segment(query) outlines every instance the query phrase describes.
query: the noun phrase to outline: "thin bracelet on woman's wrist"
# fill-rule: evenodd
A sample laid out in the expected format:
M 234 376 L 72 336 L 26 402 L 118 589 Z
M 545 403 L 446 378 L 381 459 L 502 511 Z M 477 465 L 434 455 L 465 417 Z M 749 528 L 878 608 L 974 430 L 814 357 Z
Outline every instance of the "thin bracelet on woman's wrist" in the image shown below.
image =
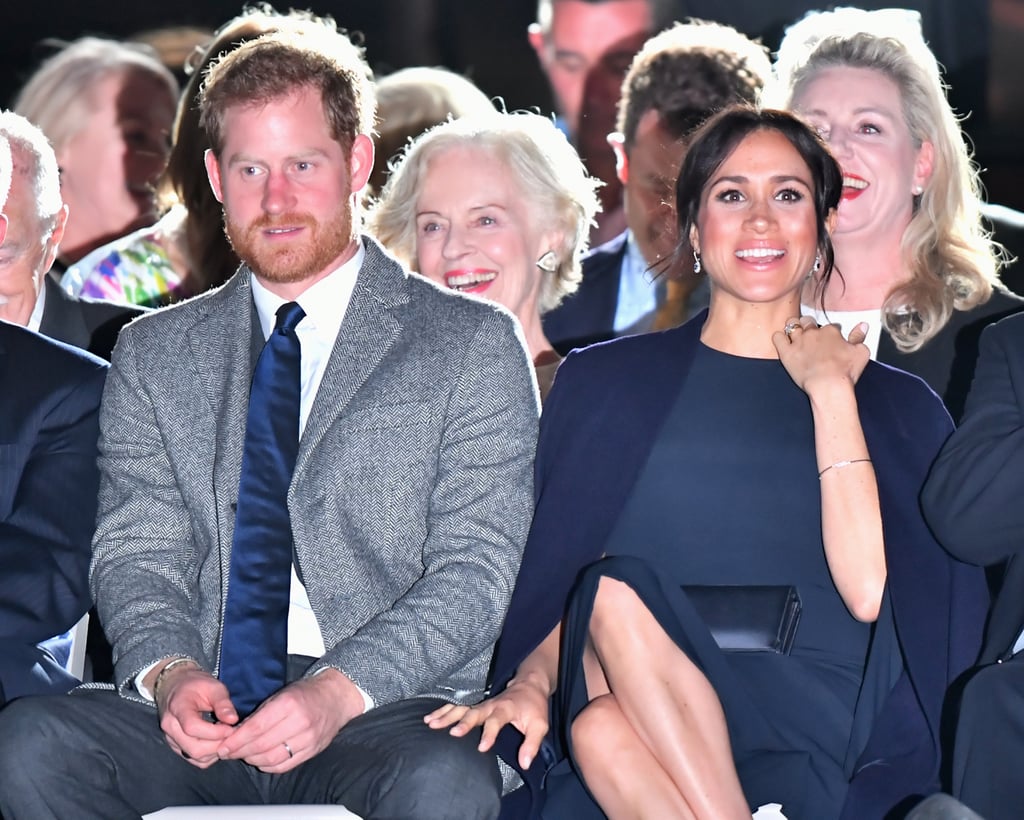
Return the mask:
M 818 474 L 819 480 L 827 471 L 834 469 L 838 470 L 849 466 L 856 463 L 871 463 L 871 458 L 855 458 L 857 459 L 841 460 L 833 463 L 823 468 Z

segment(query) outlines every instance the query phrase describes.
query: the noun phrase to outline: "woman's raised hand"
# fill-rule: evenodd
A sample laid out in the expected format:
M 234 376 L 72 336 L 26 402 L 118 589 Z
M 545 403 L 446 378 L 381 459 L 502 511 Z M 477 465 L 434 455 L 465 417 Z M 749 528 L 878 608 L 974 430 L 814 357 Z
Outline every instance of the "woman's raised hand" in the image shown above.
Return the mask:
M 863 343 L 867 333 L 867 323 L 860 323 L 851 332 L 848 339 L 844 339 L 838 325 L 828 325 L 819 327 L 812 317 L 805 316 L 788 320 L 784 329 L 773 334 L 772 339 L 783 365 L 795 383 L 805 392 L 810 393 L 822 386 L 844 381 L 855 385 L 870 358 L 870 352 Z
M 484 727 L 478 748 L 482 753 L 492 748 L 499 732 L 505 725 L 510 724 L 524 734 L 524 740 L 520 748 L 518 758 L 520 766 L 525 770 L 531 765 L 549 728 L 548 697 L 540 687 L 528 681 L 512 680 L 503 692 L 474 706 L 447 704 L 426 715 L 424 720 L 433 729 L 449 728 L 452 735 L 461 737 L 477 726 Z

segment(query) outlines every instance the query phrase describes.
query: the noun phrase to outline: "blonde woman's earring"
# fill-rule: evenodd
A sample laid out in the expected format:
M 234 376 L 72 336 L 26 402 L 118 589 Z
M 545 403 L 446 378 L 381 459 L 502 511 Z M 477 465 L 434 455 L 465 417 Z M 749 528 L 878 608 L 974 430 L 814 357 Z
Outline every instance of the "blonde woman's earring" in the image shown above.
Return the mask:
M 557 270 L 558 264 L 557 258 L 554 252 L 549 250 L 549 251 L 545 253 L 537 260 L 536 264 L 538 268 L 547 273 L 553 273 Z

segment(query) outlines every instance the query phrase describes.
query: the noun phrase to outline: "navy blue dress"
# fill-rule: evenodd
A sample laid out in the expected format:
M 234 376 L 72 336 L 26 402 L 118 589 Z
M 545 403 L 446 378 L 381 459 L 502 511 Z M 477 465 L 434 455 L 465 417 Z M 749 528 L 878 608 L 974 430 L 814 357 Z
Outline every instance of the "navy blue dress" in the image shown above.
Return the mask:
M 870 638 L 870 626 L 851 617 L 831 580 L 821 536 L 820 499 L 810 402 L 777 360 L 746 359 L 698 346 L 688 380 L 670 412 L 607 543 L 607 558 L 586 571 L 570 602 L 564 673 L 566 718 L 570 720 L 588 702 L 578 658 L 584 644 L 597 580 L 608 574 L 632 585 L 674 641 L 704 670 L 722 702 L 740 778 L 752 809 L 766 802 L 779 802 L 789 818 L 838 816 L 847 788 L 845 761 Z M 802 617 L 790 656 L 767 653 L 721 653 L 679 587 L 689 584 L 796 585 L 802 601 Z M 558 796 L 551 796 L 545 814 L 557 817 Z

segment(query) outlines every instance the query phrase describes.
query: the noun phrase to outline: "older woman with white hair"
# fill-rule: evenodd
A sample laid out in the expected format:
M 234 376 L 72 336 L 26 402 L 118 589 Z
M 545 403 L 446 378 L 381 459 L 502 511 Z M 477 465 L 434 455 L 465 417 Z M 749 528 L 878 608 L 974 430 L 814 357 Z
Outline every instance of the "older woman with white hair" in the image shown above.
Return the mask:
M 775 82 L 764 89 L 766 104 L 794 109 L 819 130 L 842 167 L 845 184 L 833 238 L 836 275 L 826 282 L 818 272 L 809 277 L 803 296 L 804 311 L 822 323 L 839 323 L 847 332 L 862 321 L 869 324 L 868 344 L 874 358 L 920 375 L 942 397 L 954 418 L 959 418 L 973 375 L 981 329 L 991 322 L 1024 307 L 1024 303 L 1003 288 L 997 275 L 1004 257 L 982 226 L 980 184 L 956 117 L 947 100 L 937 60 L 924 41 L 918 13 L 900 9 L 870 11 L 844 7 L 830 12 L 812 13 L 788 30 L 777 57 Z
M 16 99 L 13 109 L 40 128 L 54 147 L 61 173 L 61 193 L 70 213 L 61 248 L 60 262 L 66 267 L 100 245 L 153 222 L 157 215 L 155 184 L 166 162 L 178 93 L 177 81 L 146 47 L 86 36 L 72 43 L 45 61 L 23 86 Z
M 581 276 L 580 263 L 593 217 L 599 208 L 595 190 L 599 183 L 588 176 L 576 152 L 551 121 L 532 113 L 498 113 L 467 116 L 435 127 L 412 142 L 395 167 L 369 219 L 369 228 L 386 248 L 414 270 L 443 286 L 494 301 L 510 310 L 520 321 L 544 397 L 560 359 L 543 333 L 540 317 L 577 288 Z

